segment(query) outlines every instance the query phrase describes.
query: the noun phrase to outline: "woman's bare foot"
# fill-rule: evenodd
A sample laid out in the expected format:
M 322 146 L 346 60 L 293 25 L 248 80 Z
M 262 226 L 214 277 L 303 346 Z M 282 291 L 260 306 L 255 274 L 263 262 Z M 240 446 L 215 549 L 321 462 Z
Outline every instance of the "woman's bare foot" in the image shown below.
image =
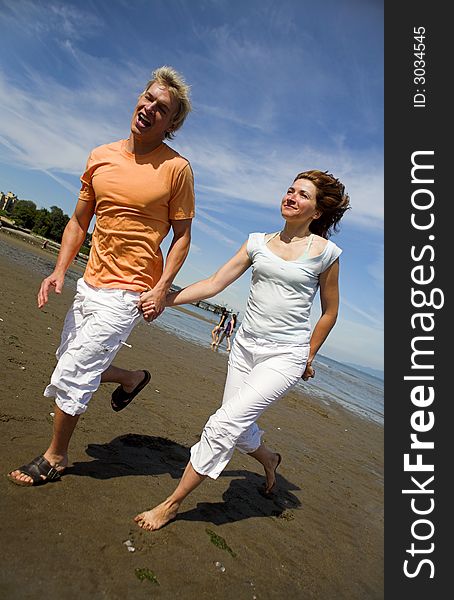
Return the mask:
M 176 517 L 179 507 L 179 503 L 173 502 L 167 500 L 150 510 L 141 513 L 134 518 L 134 521 L 143 529 L 151 531 L 160 529 L 170 521 Z
M 275 453 L 272 461 L 268 465 L 264 465 L 265 471 L 266 482 L 265 487 L 265 491 L 264 489 L 265 494 L 270 494 L 273 490 L 276 484 L 276 473 L 277 469 L 281 462 L 282 458 L 279 453 Z

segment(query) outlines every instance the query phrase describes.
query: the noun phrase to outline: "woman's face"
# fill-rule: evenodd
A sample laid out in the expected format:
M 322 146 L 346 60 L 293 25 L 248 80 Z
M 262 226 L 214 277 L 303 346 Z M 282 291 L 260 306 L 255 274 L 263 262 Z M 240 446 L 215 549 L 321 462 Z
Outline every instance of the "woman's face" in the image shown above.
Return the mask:
M 316 186 L 310 180 L 304 179 L 298 179 L 288 188 L 287 192 L 283 198 L 281 204 L 281 213 L 283 218 L 287 221 L 295 222 L 302 221 L 300 222 L 311 220 L 320 216 L 320 212 L 317 208 L 316 199 Z

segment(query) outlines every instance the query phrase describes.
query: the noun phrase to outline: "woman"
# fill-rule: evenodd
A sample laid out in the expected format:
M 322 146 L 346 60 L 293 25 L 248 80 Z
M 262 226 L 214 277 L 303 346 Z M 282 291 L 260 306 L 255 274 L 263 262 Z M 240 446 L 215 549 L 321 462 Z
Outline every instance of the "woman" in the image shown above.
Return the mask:
M 134 517 L 137 524 L 147 530 L 159 529 L 175 517 L 183 500 L 207 477 L 217 478 L 229 461 L 235 448 L 252 456 L 263 465 L 266 479 L 265 492 L 269 494 L 275 485 L 277 468 L 282 460 L 280 454 L 273 452 L 261 443 L 262 432 L 255 422 L 261 413 L 293 386 L 302 377 L 305 381 L 314 376 L 313 359 L 336 322 L 339 302 L 338 280 L 340 248 L 327 239 L 349 207 L 349 199 L 341 182 L 328 173 L 314 170 L 298 174 L 281 202 L 281 214 L 285 222 L 284 229 L 273 234 L 252 233 L 235 256 L 209 278 L 167 296 L 166 305 L 174 306 L 212 297 L 223 290 L 252 266 L 252 280 L 246 314 L 236 335 L 230 356 L 222 406 L 208 419 L 198 443 L 191 448 L 191 458 L 176 489 L 163 503 Z M 309 315 L 314 297 L 319 287 L 322 313 L 311 334 Z M 145 319 L 154 319 L 154 305 L 145 292 L 140 298 Z
M 215 347 L 218 341 L 218 338 L 224 326 L 228 316 L 228 312 L 226 308 L 224 307 L 223 307 L 221 312 L 220 319 L 217 325 L 212 329 L 211 334 L 212 339 L 211 346 L 211 347 Z
M 230 319 L 227 323 L 224 330 L 220 334 L 216 343 L 214 347 L 217 348 L 222 342 L 224 338 L 226 338 L 227 348 L 227 352 L 230 352 L 231 348 L 231 344 L 230 340 L 236 325 L 237 318 L 237 314 L 232 314 Z

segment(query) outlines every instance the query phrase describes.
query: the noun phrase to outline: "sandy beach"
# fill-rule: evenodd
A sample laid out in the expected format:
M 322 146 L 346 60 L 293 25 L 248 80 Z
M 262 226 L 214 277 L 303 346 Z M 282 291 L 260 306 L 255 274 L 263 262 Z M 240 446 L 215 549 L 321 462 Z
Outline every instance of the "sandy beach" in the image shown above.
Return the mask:
M 215 481 L 207 481 L 187 499 L 177 520 L 156 533 L 144 532 L 133 523 L 134 515 L 162 501 L 173 489 L 189 457 L 189 447 L 196 442 L 207 418 L 220 405 L 228 357 L 200 346 L 189 343 L 146 323 L 139 324 L 128 340 L 132 348 L 123 347 L 114 364 L 128 368 L 146 368 L 154 374 L 151 383 L 124 412 L 113 413 L 109 400 L 115 384 L 102 385 L 93 398 L 88 411 L 82 416 L 71 443 L 70 465 L 61 481 L 33 488 L 16 487 L 5 478 L 7 472 L 44 452 L 51 436 L 53 401 L 42 396 L 53 368 L 63 319 L 74 292 L 69 285 L 40 312 L 36 305 L 36 295 L 42 276 L 31 267 L 0 254 L 0 332 L 1 368 L 0 410 L 1 518 L 2 559 L 0 581 L 0 597 L 5 600 L 46 599 L 180 599 L 261 600 L 270 599 L 371 600 L 383 598 L 383 427 L 359 417 L 334 404 L 326 406 L 307 395 L 291 392 L 265 413 L 258 422 L 265 431 L 264 441 L 284 457 L 278 473 L 279 490 L 271 500 L 258 493 L 264 478 L 255 460 L 236 452 L 225 472 Z M 1 230 L 0 242 L 48 259 L 52 254 Z

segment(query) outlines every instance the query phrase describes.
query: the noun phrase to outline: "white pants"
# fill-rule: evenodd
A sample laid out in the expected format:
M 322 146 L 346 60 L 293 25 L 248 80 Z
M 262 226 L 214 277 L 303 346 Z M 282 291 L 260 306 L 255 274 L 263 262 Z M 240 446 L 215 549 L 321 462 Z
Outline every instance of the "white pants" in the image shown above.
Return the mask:
M 297 383 L 304 371 L 309 353 L 309 344 L 287 344 L 265 340 L 246 333 L 240 328 L 236 335 L 230 355 L 222 406 L 208 420 L 202 433 L 200 441 L 191 448 L 191 464 L 197 473 L 216 479 L 231 459 L 235 447 L 245 453 L 255 452 L 260 445 L 263 432 L 257 425 L 256 421 L 263 411 Z
M 50 381 L 44 392 L 45 397 L 55 397 L 56 403 L 62 411 L 70 415 L 76 415 L 85 412 L 91 396 L 99 387 L 102 373 L 108 368 L 121 346 L 127 339 L 133 328 L 140 318 L 141 314 L 137 305 L 141 293 L 127 290 L 100 288 L 89 286 L 82 278 L 77 281 L 77 290 L 73 303 L 66 316 L 61 337 L 61 342 L 56 354 L 58 361 Z

